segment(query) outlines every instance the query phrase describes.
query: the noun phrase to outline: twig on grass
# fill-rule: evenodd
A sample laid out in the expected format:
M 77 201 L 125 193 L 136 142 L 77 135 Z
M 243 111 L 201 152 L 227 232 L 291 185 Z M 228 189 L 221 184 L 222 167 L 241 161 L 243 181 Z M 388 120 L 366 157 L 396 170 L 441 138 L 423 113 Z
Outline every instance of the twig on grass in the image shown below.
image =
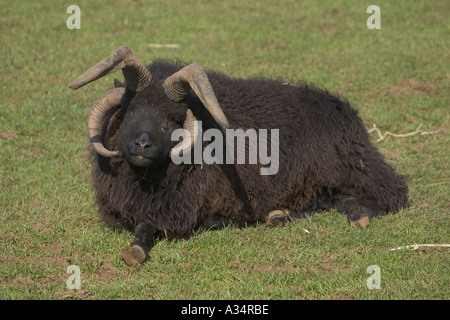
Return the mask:
M 449 184 L 450 182 L 435 182 L 437 183 L 433 183 L 425 185 L 425 187 L 428 187 L 440 185 Z
M 419 248 L 432 247 L 441 247 L 450 248 L 450 244 L 413 244 L 415 245 L 411 245 L 403 246 L 399 247 L 390 249 L 390 251 L 393 251 L 405 249 L 409 249 L 418 250 Z
M 156 43 L 152 43 L 147 45 L 149 46 L 147 47 L 154 48 L 179 48 L 179 45 L 177 44 L 162 44 Z
M 383 140 L 389 135 L 395 137 L 406 137 L 415 135 L 419 133 L 422 135 L 429 135 L 438 133 L 442 131 L 444 129 L 440 128 L 438 130 L 430 131 L 426 131 L 420 130 L 420 129 L 422 125 L 421 123 L 416 130 L 412 132 L 403 134 L 398 134 L 387 131 L 383 134 L 381 133 L 380 129 L 377 128 L 376 124 L 373 124 L 372 128 L 368 130 L 369 133 L 374 131 L 378 134 L 379 138 L 376 142 L 379 142 Z

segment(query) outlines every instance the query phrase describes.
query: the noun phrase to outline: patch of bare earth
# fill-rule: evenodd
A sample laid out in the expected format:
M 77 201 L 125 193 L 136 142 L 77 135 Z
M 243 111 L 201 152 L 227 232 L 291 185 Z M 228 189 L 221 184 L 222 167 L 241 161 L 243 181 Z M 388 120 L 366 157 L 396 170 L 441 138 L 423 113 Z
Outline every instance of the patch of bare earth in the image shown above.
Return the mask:
M 92 273 L 88 274 L 82 273 L 81 276 L 81 280 L 95 281 L 107 282 L 117 277 L 123 276 L 123 273 L 119 270 L 115 268 L 112 264 L 106 263 L 101 265 L 96 273 Z M 92 293 L 89 287 L 86 282 L 82 283 L 82 289 L 69 289 L 62 291 L 57 294 L 57 299 L 66 299 L 85 300 L 91 298 Z M 66 281 L 71 274 L 67 274 L 63 281 Z
M 68 266 L 73 265 L 91 265 L 91 267 L 98 263 L 98 259 L 94 258 L 90 253 L 80 256 L 66 257 L 57 256 L 61 254 L 61 247 L 57 244 L 48 243 L 40 246 L 48 253 L 48 256 L 32 257 L 13 257 L 0 254 L 0 263 L 4 264 L 8 264 L 12 266 L 17 265 L 29 264 L 34 266 L 35 272 L 33 276 L 25 274 L 13 276 L 8 276 L 8 274 L 0 274 L 0 287 L 19 286 L 29 287 L 38 286 L 44 290 L 51 287 L 61 289 L 56 296 L 57 299 L 90 299 L 92 294 L 89 283 L 96 282 L 108 282 L 115 278 L 127 276 L 121 271 L 115 268 L 112 264 L 107 262 L 113 260 L 115 256 L 109 255 L 103 255 L 100 259 L 103 261 L 95 273 L 88 272 L 83 268 L 81 268 L 81 277 L 82 289 L 67 289 L 67 281 L 72 274 L 67 273 Z M 41 269 L 46 269 L 50 266 L 56 267 L 59 272 L 51 275 L 39 275 Z M 46 230 L 46 225 L 40 224 L 35 226 L 36 228 Z
M 17 137 L 17 133 L 14 131 L 5 131 L 7 132 L 0 133 L 0 139 L 7 140 L 11 140 L 16 138 Z
M 421 82 L 411 79 L 405 78 L 401 84 L 392 85 L 388 88 L 391 93 L 395 95 L 410 94 L 414 95 L 421 94 L 431 94 L 436 92 L 436 87 L 431 81 Z

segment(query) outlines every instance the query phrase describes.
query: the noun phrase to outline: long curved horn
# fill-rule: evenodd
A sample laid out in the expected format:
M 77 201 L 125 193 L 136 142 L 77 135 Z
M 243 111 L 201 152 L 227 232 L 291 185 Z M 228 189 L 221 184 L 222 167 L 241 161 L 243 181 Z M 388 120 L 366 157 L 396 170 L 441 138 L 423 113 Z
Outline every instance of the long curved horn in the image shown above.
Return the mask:
M 121 46 L 112 54 L 99 62 L 88 70 L 82 75 L 72 82 L 69 87 L 74 90 L 79 88 L 108 74 L 121 69 L 125 78 L 127 87 L 132 91 L 139 92 L 143 90 L 151 83 L 152 79 L 150 72 L 129 47 L 125 46 Z
M 138 92 L 142 91 L 153 81 L 150 72 L 129 47 L 125 46 L 121 46 L 113 53 L 93 66 L 69 85 L 69 88 L 75 90 L 110 73 L 121 69 L 125 78 L 127 88 L 133 91 Z M 108 111 L 117 105 L 119 105 L 121 100 L 125 93 L 126 88 L 117 88 L 107 92 L 94 103 L 88 118 L 88 130 L 91 144 L 96 152 L 102 156 L 109 157 L 120 156 L 120 152 L 107 150 L 103 145 L 101 141 L 101 131 L 102 123 Z
M 166 94 L 171 100 L 180 101 L 184 99 L 189 93 L 191 89 L 196 93 L 199 98 L 218 124 L 225 130 L 229 128 L 229 124 L 217 100 L 205 71 L 203 67 L 197 63 L 193 63 L 183 68 L 179 71 L 169 77 L 164 81 L 163 86 Z
M 91 109 L 90 113 L 88 117 L 88 130 L 90 141 L 95 151 L 99 154 L 105 157 L 109 157 L 120 156 L 120 151 L 111 151 L 106 149 L 101 141 L 101 129 L 104 118 L 111 109 L 120 104 L 121 100 L 125 93 L 126 88 L 120 87 L 122 88 L 115 88 L 107 92 L 100 98 L 95 102 Z

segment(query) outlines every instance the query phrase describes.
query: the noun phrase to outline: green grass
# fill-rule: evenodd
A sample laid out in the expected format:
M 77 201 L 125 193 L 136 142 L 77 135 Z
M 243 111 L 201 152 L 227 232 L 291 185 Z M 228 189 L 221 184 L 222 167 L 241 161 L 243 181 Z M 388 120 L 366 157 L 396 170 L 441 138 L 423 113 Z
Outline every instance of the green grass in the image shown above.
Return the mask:
M 68 30 L 66 26 L 68 1 L 17 1 L 3 0 L 0 11 L 1 38 L 0 159 L 0 299 L 450 299 L 449 249 L 390 251 L 390 248 L 417 243 L 450 243 L 449 116 L 449 4 L 445 1 L 378 1 L 381 11 L 381 30 L 368 30 L 366 9 L 372 2 L 350 1 L 86 1 L 76 1 L 81 9 L 81 30 Z M 188 240 L 162 240 L 151 251 L 151 260 L 137 268 L 128 268 L 119 257 L 119 250 L 134 238 L 131 234 L 109 229 L 102 224 L 93 204 L 86 124 L 90 104 L 112 85 L 113 76 L 109 76 L 75 92 L 68 89 L 68 84 L 89 67 L 111 53 L 120 45 L 129 45 L 146 64 L 156 58 L 179 58 L 186 61 L 197 61 L 207 69 L 214 69 L 238 77 L 262 76 L 283 78 L 287 81 L 306 80 L 346 97 L 358 111 L 369 129 L 374 123 L 384 132 L 405 133 L 414 131 L 421 124 L 424 131 L 442 130 L 435 134 L 397 138 L 390 136 L 378 143 L 376 134 L 372 133 L 374 143 L 399 172 L 409 177 L 411 208 L 373 221 L 368 229 L 350 228 L 344 215 L 333 212 L 317 215 L 282 228 L 269 228 L 263 225 L 244 229 L 233 227 L 213 232 L 198 232 Z M 66 290 L 67 266 L 81 267 L 81 291 Z M 370 264 L 381 267 L 381 289 L 369 290 L 366 286 Z M 179 48 L 149 48 L 149 43 L 177 43 Z

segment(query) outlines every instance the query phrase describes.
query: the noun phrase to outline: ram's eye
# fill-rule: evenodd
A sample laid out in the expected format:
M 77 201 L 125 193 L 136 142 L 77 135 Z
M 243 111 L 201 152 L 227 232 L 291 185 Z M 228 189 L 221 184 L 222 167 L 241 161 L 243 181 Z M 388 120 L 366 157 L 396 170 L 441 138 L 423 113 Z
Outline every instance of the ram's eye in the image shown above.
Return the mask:
M 183 126 L 181 121 L 175 120 L 170 120 L 167 122 L 167 126 L 166 126 L 168 130 L 174 130 L 182 127 Z

